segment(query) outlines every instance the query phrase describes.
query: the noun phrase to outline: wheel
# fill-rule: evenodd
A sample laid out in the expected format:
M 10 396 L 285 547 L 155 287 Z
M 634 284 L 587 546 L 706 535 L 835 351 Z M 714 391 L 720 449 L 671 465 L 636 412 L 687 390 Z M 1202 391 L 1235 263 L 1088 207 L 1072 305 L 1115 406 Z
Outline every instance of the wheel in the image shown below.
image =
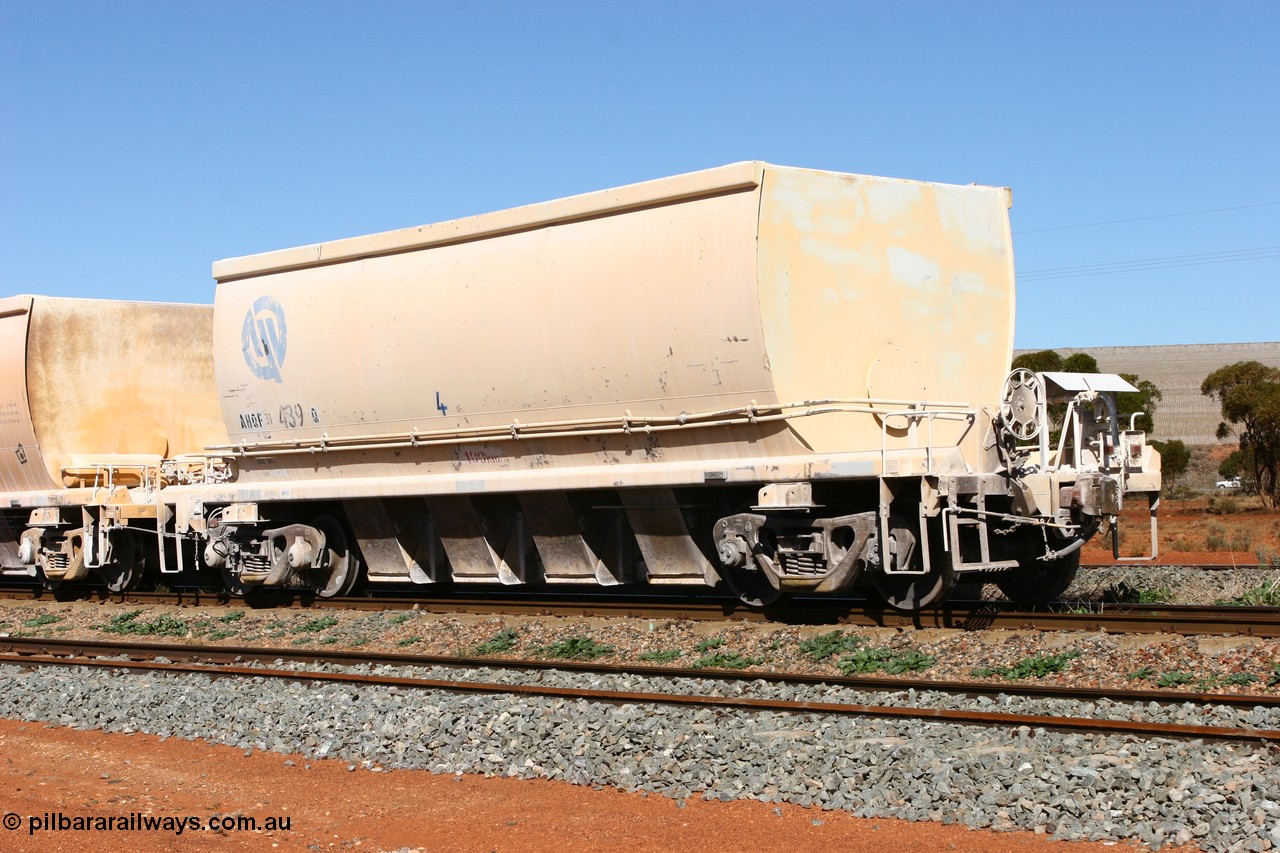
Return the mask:
M 772 585 L 766 573 L 761 570 L 753 570 L 741 567 L 727 568 L 722 566 L 717 569 L 734 594 L 746 605 L 753 608 L 763 608 L 781 603 L 790 598 L 790 594 Z
M 888 574 L 879 566 L 872 568 L 867 575 L 876 594 L 893 609 L 905 612 L 915 612 L 945 600 L 955 582 L 955 576 L 949 559 L 945 553 L 931 553 L 930 570 L 923 574 L 900 575 Z M 923 567 L 923 559 L 914 534 L 906 525 L 894 520 L 889 538 L 896 541 L 898 549 L 906 549 L 908 563 L 914 570 Z
M 220 567 L 220 573 L 222 581 L 227 591 L 236 596 L 245 596 L 251 587 L 241 582 L 237 573 L 234 573 L 226 562 L 223 562 Z
M 67 562 L 66 570 L 56 575 L 51 576 L 46 571 L 47 559 L 58 559 L 58 555 L 52 555 L 42 550 L 36 560 L 37 575 L 44 589 L 54 592 L 63 586 L 66 574 L 73 574 L 79 571 L 83 563 L 84 558 L 82 542 L 78 535 L 69 536 L 67 546 L 71 552 Z
M 110 592 L 120 593 L 135 589 L 143 575 L 143 561 L 132 535 L 123 532 L 116 535 L 113 542 L 113 559 L 111 563 L 100 567 L 96 570 Z
M 37 564 L 36 569 L 36 573 L 43 589 L 50 591 L 56 591 L 62 586 L 64 582 L 62 577 L 52 577 L 46 574 L 42 566 Z
M 245 583 L 238 572 L 233 570 L 231 556 L 232 542 L 236 529 L 232 527 L 227 531 L 218 531 L 215 527 L 215 532 L 207 543 L 207 547 L 212 554 L 218 557 L 216 570 L 225 590 L 231 595 L 248 601 L 262 596 L 263 588 L 259 583 Z
M 323 514 L 312 520 L 312 525 L 325 534 L 327 555 L 326 567 L 309 572 L 316 595 L 325 598 L 347 595 L 353 590 L 360 576 L 361 566 L 360 560 L 350 548 L 342 522 L 335 514 Z
M 945 600 L 954 584 L 954 574 L 949 565 L 942 567 L 935 560 L 929 572 L 922 575 L 888 575 L 879 569 L 868 574 L 876 594 L 892 608 L 905 612 L 914 612 Z
M 1065 592 L 1075 578 L 1080 564 L 1080 552 L 1078 549 L 1070 554 L 1048 561 L 1032 558 L 1021 558 L 1018 570 L 1003 573 L 994 581 L 1002 593 L 1013 602 L 1025 604 L 1042 604 L 1058 598 Z
M 247 584 L 242 582 L 237 574 L 233 573 L 225 563 L 220 568 L 221 580 L 226 590 L 232 595 L 243 599 L 248 605 L 257 606 L 267 602 L 274 588 L 270 587 L 264 587 L 260 584 Z

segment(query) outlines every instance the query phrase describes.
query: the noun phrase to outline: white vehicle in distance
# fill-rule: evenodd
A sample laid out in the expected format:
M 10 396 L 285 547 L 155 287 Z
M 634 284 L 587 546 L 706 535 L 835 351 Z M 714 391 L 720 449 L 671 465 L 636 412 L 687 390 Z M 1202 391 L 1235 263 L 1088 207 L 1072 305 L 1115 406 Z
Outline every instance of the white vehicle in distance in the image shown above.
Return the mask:
M 1240 477 L 1235 477 L 1224 480 L 1220 480 L 1216 482 L 1216 488 L 1219 490 L 1242 490 L 1242 481 Z

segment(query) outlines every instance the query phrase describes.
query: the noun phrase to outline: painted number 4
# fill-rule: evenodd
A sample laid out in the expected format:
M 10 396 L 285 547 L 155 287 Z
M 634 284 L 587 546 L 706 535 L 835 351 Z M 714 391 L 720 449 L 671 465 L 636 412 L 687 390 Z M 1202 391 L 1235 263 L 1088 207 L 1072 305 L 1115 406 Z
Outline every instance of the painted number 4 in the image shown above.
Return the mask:
M 436 407 L 442 415 L 447 415 L 447 411 L 448 407 L 441 402 L 440 392 L 438 390 L 436 393 Z

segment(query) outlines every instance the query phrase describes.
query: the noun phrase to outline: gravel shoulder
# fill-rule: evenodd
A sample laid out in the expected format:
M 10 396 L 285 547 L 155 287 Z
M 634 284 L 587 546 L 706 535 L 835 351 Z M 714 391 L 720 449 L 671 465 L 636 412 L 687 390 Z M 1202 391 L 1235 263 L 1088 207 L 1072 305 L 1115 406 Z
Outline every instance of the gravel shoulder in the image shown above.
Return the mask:
M 982 833 L 960 825 L 860 818 L 844 813 L 752 801 L 712 802 L 694 796 L 685 800 L 549 781 L 434 773 L 420 770 L 373 771 L 336 759 L 315 759 L 142 734 L 107 734 L 0 719 L 0 785 L 5 789 L 4 809 L 24 817 L 19 829 L 0 837 L 8 850 L 80 852 L 88 843 L 101 849 L 126 849 L 150 853 L 175 849 L 262 850 L 542 851 L 623 849 L 641 851 L 708 850 L 848 851 L 852 853 L 916 853 L 921 850 L 946 850 L 961 853 L 1014 853 L 1018 851 L 1098 853 L 1132 848 L 1097 842 L 1062 843 L 1031 832 Z M 160 817 L 239 814 L 265 823 L 267 817 L 289 817 L 287 831 L 223 832 L 207 838 L 194 832 L 27 833 L 26 815 L 41 816 L 53 807 L 68 815 L 107 816 L 135 812 Z
M 1280 752 L 1259 746 L 1076 735 L 1025 729 L 1010 731 L 929 723 L 607 705 L 597 703 L 296 684 L 269 679 L 247 681 L 3 667 L 0 716 L 101 731 L 26 729 L 48 756 L 62 737 L 94 736 L 93 767 L 112 738 L 128 737 L 122 755 L 153 734 L 158 752 L 203 749 L 191 768 L 207 776 L 172 783 L 199 791 L 218 780 L 257 773 L 239 761 L 266 761 L 267 773 L 309 774 L 338 760 L 339 789 L 315 792 L 311 806 L 374 795 L 394 778 L 413 778 L 410 788 L 482 786 L 458 806 L 468 822 L 437 836 L 421 821 L 403 835 L 367 834 L 365 812 L 343 809 L 316 825 L 342 827 L 297 847 L 350 846 L 363 837 L 366 848 L 489 849 L 732 847 L 818 848 L 895 850 L 941 845 L 946 849 L 1021 849 L 1038 839 L 1138 842 L 1152 849 L 1269 850 L 1280 847 Z M 436 655 L 557 658 L 654 665 L 725 667 L 761 672 L 913 674 L 931 678 L 1085 686 L 1150 687 L 1280 696 L 1280 641 L 1240 637 L 1123 636 L 1077 632 L 846 629 L 743 623 L 535 617 L 463 618 L 410 611 L 257 611 L 240 608 L 121 607 L 80 602 L 51 605 L 1 601 L 0 633 L 72 638 L 128 639 Z M 1085 716 L 1157 715 L 1186 722 L 1278 728 L 1275 711 L 1165 706 L 1137 710 L 1099 703 L 1074 708 Z M 1154 581 L 1220 599 L 1227 583 L 1248 586 L 1255 578 L 1170 568 Z M 1083 571 L 1076 585 L 1112 591 L 1133 568 Z M 774 689 L 750 680 L 734 686 L 690 683 L 679 689 L 773 695 Z M 873 697 L 878 703 L 928 704 L 953 700 L 906 692 Z M 1004 697 L 972 700 L 1034 712 L 1072 712 Z M 804 687 L 827 700 L 868 701 L 854 690 Z M 27 782 L 19 789 L 47 811 L 51 800 Z M 43 771 L 26 755 L 17 765 L 29 780 Z M 588 797 L 625 797 L 598 814 Z M 254 794 L 254 804 L 305 803 Z M 149 773 L 145 785 L 171 787 L 160 774 Z M 486 681 L 516 677 L 495 670 L 481 672 Z M 275 836 L 270 841 L 287 849 L 299 838 Z M 1014 832 L 981 836 L 961 826 Z M 86 793 L 83 802 L 96 807 L 107 800 Z M 629 675 L 631 688 L 657 685 Z M 482 787 L 497 782 L 515 785 L 510 791 Z M 641 816 L 666 832 L 653 836 Z M 228 744 L 226 755 L 201 742 Z
M 278 679 L 218 679 L 201 674 L 137 673 L 0 665 L 0 717 L 114 733 L 155 735 L 169 743 L 199 739 L 253 753 L 297 754 L 306 761 L 340 758 L 351 772 L 421 771 L 564 782 L 587 788 L 606 787 L 688 803 L 692 799 L 804 806 L 820 821 L 827 813 L 1033 832 L 1060 840 L 1139 841 L 1152 847 L 1194 843 L 1206 851 L 1269 850 L 1280 842 L 1280 750 L 1248 744 L 1081 734 L 1027 728 L 973 727 L 918 720 L 871 719 L 820 714 L 702 710 L 528 696 L 460 694 L 392 687 L 302 683 Z M 993 701 L 979 696 L 976 705 L 990 707 Z

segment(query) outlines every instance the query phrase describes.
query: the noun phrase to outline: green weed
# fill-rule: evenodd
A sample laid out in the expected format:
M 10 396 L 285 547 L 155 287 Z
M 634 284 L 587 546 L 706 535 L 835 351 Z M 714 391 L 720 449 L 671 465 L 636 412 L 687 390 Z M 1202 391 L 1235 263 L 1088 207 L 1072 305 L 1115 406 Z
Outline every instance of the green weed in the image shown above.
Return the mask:
M 641 654 L 638 659 L 646 662 L 662 664 L 671 663 L 681 656 L 680 650 L 671 649 L 646 652 Z
M 1258 676 L 1247 672 L 1236 672 L 1228 676 L 1214 679 L 1217 685 L 1243 686 L 1256 683 L 1260 680 Z
M 1189 673 L 1176 671 L 1166 672 L 1161 674 L 1156 683 L 1158 687 L 1166 688 L 1184 686 L 1193 682 L 1196 680 L 1195 676 Z
M 49 613 L 43 613 L 33 618 L 24 621 L 22 626 L 30 628 L 39 627 L 55 623 L 61 621 L 62 617 Z
M 1280 580 L 1267 584 L 1263 584 L 1245 592 L 1231 603 L 1249 606 L 1280 606 Z
M 114 616 L 102 630 L 107 633 L 126 635 L 169 636 L 185 636 L 190 629 L 183 621 L 168 614 L 163 614 L 150 621 L 138 621 L 137 617 L 142 614 L 143 610 L 136 610 Z
M 856 651 L 868 641 L 864 637 L 839 631 L 832 631 L 823 634 L 815 635 L 811 639 L 799 642 L 799 650 L 811 660 L 816 662 L 825 660 L 835 655 Z
M 982 667 L 972 670 L 971 674 L 977 677 L 999 676 L 1009 680 L 1017 680 L 1029 678 L 1041 678 L 1047 675 L 1063 671 L 1071 661 L 1079 656 L 1079 652 L 1073 651 L 1050 655 L 1038 655 L 1024 658 L 1010 667 Z
M 757 666 L 764 663 L 764 658 L 752 656 L 744 656 L 737 652 L 715 652 L 705 654 L 692 664 L 692 668 L 697 669 L 709 668 L 714 669 L 741 669 L 751 666 Z
M 1104 600 L 1112 603 L 1129 604 L 1159 604 L 1168 603 L 1172 597 L 1171 591 L 1167 587 L 1149 588 L 1134 587 L 1122 581 L 1110 587 L 1104 595 Z
M 706 652 L 721 647 L 725 644 L 725 640 L 721 638 L 706 638 L 695 643 L 695 650 L 699 652 Z
M 610 654 L 614 651 L 613 647 L 600 644 L 586 636 L 579 635 L 561 640 L 539 650 L 542 654 L 556 659 L 577 660 L 592 660 Z
M 929 668 L 937 661 L 934 656 L 925 655 L 914 649 L 898 653 L 886 647 L 882 648 L 859 649 L 851 655 L 844 656 L 836 665 L 844 675 L 880 673 L 892 675 L 921 671 Z
M 317 633 L 338 625 L 338 618 L 331 616 L 324 616 L 309 620 L 289 630 L 289 633 Z
M 512 650 L 518 643 L 518 631 L 514 628 L 504 628 L 488 640 L 475 647 L 473 653 L 478 656 L 482 656 L 501 653 Z

